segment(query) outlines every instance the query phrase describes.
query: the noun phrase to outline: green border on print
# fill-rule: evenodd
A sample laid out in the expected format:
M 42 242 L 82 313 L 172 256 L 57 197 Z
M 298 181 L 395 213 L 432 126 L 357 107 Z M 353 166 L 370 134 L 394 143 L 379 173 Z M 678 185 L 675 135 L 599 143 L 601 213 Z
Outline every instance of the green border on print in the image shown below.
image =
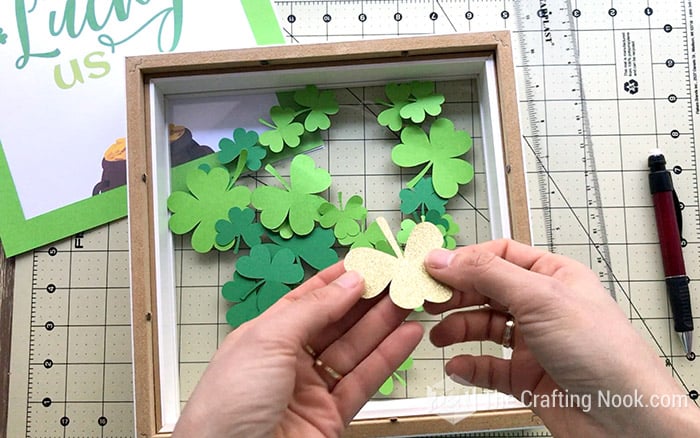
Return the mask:
M 0 240 L 6 256 L 11 257 L 127 216 L 127 190 L 125 185 L 26 220 L 3 148 L 0 141 Z M 270 0 L 240 0 L 257 45 L 284 44 L 284 37 L 278 24 L 276 16 Z M 186 170 L 189 166 L 180 167 L 173 169 L 174 176 Z

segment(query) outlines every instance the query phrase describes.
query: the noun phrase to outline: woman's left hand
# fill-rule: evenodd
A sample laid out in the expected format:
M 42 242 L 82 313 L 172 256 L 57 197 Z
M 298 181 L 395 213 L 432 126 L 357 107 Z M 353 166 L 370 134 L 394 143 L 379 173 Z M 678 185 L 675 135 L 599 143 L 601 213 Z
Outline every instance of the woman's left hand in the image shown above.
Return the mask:
M 285 296 L 257 318 L 244 324 L 229 334 L 211 361 L 183 411 L 173 436 L 225 437 L 230 436 L 338 436 L 361 408 L 420 342 L 424 329 L 417 323 L 402 323 L 410 311 L 395 306 L 387 296 L 372 300 L 360 300 L 364 283 L 357 273 L 345 271 L 341 262 L 318 274 Z

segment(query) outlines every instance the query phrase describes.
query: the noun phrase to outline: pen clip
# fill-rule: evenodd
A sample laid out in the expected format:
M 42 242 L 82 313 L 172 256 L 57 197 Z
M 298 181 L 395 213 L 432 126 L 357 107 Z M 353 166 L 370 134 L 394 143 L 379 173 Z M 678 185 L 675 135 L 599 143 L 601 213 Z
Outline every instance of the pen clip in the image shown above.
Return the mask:
M 675 190 L 672 190 L 672 193 L 676 217 L 679 231 L 679 235 L 681 235 L 681 240 L 683 240 L 682 235 L 682 228 L 683 224 L 682 215 L 682 210 L 683 208 Z

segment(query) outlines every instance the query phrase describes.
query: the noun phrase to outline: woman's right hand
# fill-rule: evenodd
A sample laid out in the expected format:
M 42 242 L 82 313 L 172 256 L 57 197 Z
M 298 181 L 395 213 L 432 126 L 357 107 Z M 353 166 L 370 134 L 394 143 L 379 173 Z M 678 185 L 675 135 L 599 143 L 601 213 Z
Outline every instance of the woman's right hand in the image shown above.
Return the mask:
M 700 435 L 700 410 L 676 382 L 660 358 L 641 337 L 592 271 L 576 261 L 509 240 L 501 240 L 460 248 L 454 251 L 435 250 L 426 258 L 426 268 L 432 276 L 456 290 L 451 300 L 442 304 L 426 304 L 425 309 L 432 314 L 457 309 L 431 330 L 431 342 L 440 347 L 468 341 L 503 341 L 507 319 L 512 317 L 515 323 L 510 344 L 513 349 L 511 359 L 466 355 L 455 356 L 446 364 L 446 372 L 453 378 L 512 395 L 533 408 L 556 436 L 642 435 L 651 436 Z M 605 400 L 625 401 L 632 406 L 607 407 Z M 674 402 L 672 407 L 651 406 L 669 400 Z M 572 407 L 570 401 L 579 401 L 579 407 Z

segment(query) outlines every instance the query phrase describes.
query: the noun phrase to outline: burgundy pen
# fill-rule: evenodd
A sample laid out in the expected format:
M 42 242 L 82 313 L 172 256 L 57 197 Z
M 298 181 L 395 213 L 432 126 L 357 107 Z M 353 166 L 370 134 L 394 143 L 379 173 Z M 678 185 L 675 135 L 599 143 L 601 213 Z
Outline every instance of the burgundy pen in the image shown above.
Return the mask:
M 667 291 L 674 323 L 674 329 L 679 335 L 687 358 L 693 360 L 695 355 L 692 350 L 693 321 L 689 289 L 689 279 L 686 273 L 682 251 L 679 210 L 677 212 L 678 201 L 674 191 L 673 184 L 670 172 L 666 168 L 666 160 L 660 150 L 651 150 L 648 160 L 648 165 L 650 170 L 649 181 L 661 250 Z

